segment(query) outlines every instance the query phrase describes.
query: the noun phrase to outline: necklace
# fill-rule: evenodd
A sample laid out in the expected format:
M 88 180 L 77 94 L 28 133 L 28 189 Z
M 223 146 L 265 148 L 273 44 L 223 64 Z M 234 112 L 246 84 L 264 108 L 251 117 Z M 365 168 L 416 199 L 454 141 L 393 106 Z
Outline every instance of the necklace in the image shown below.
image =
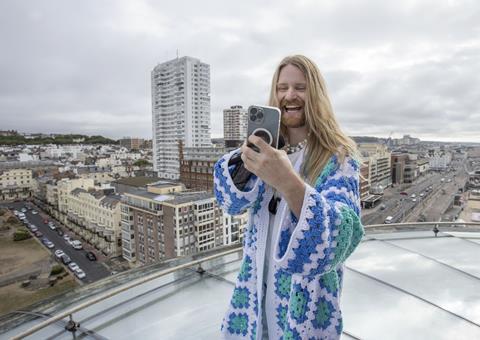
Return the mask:
M 305 139 L 299 143 L 295 145 L 290 145 L 288 142 L 285 146 L 287 154 L 291 154 L 297 152 L 301 150 L 305 147 L 307 143 L 307 139 Z

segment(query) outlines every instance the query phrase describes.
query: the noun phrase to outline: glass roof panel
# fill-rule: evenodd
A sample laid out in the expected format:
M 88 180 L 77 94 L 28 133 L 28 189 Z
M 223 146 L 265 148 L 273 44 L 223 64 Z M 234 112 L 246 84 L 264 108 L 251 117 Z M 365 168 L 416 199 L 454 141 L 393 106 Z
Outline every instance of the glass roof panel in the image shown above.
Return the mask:
M 399 248 L 393 244 L 381 241 L 367 241 L 352 255 L 347 264 L 353 269 L 406 291 L 404 292 L 420 297 L 440 307 L 480 324 L 480 280 L 449 266 L 427 258 L 413 252 Z M 432 243 L 445 249 L 455 246 L 459 240 L 450 237 L 413 240 L 417 247 L 432 247 Z M 480 265 L 477 261 L 475 270 L 479 270 Z M 406 243 L 401 243 L 408 246 L 410 241 L 401 241 Z M 473 266 L 475 264 L 474 257 L 471 257 Z

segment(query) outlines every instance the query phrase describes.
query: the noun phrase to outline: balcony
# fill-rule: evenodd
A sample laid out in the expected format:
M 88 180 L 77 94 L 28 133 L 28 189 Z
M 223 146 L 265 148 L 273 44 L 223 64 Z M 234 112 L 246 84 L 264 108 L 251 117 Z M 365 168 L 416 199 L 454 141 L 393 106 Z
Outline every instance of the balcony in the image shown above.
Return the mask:
M 359 247 L 346 263 L 342 301 L 344 320 L 344 339 L 480 339 L 480 262 L 480 223 L 468 223 L 460 228 L 450 223 L 432 222 L 428 223 L 378 225 L 366 226 L 367 232 Z M 73 339 L 75 334 L 65 330 L 69 315 L 81 325 L 75 333 L 76 337 L 99 339 L 139 338 L 144 339 L 219 339 L 219 326 L 230 299 L 241 260 L 241 249 L 228 247 L 194 257 L 181 258 L 166 263 L 134 269 L 77 289 L 39 306 L 33 311 L 17 311 L 0 320 L 0 338 Z

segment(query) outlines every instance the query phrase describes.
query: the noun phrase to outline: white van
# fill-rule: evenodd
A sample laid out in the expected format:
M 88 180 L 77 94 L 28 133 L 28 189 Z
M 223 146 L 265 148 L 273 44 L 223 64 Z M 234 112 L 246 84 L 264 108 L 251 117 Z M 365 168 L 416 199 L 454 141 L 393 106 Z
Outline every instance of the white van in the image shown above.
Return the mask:
M 387 216 L 387 217 L 384 222 L 386 224 L 391 224 L 393 220 L 393 217 L 391 216 Z

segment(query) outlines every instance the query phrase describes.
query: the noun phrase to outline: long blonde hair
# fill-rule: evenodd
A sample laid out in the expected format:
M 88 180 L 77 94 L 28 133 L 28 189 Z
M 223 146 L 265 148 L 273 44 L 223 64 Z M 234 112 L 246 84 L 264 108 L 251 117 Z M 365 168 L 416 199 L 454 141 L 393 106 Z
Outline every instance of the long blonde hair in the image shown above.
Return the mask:
M 286 56 L 279 64 L 273 76 L 269 102 L 269 106 L 281 107 L 277 97 L 277 87 L 280 71 L 287 65 L 291 65 L 295 66 L 302 71 L 306 79 L 306 97 L 304 109 L 305 116 L 308 135 L 307 140 L 306 155 L 303 167 L 307 182 L 314 185 L 316 180 L 332 155 L 336 154 L 341 162 L 348 156 L 359 159 L 356 145 L 354 141 L 345 134 L 340 128 L 335 118 L 333 111 L 327 92 L 325 82 L 318 68 L 314 62 L 302 55 Z M 281 128 L 282 135 L 288 138 L 288 132 L 286 127 L 282 123 Z

